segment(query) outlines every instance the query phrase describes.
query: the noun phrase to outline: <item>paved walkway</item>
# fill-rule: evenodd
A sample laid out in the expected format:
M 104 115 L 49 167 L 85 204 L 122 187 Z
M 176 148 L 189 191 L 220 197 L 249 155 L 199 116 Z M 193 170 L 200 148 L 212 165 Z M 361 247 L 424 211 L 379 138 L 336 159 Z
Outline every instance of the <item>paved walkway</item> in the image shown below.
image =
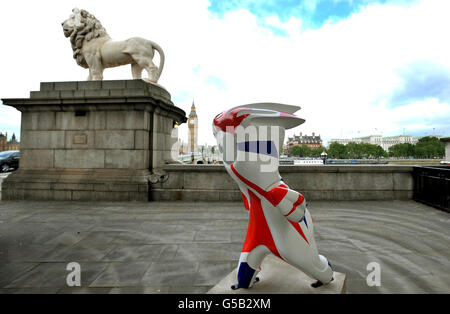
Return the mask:
M 204 293 L 236 267 L 246 230 L 248 216 L 241 203 L 188 203 L 184 202 L 126 203 L 51 202 L 3 201 L 0 205 L 0 293 Z M 315 220 L 316 238 L 320 252 L 329 258 L 335 270 L 347 274 L 348 293 L 450 293 L 450 214 L 412 201 L 358 202 L 314 202 L 310 203 L 310 210 Z M 66 287 L 66 264 L 77 261 L 81 266 L 81 288 Z M 367 287 L 367 264 L 374 261 L 381 265 L 381 287 Z

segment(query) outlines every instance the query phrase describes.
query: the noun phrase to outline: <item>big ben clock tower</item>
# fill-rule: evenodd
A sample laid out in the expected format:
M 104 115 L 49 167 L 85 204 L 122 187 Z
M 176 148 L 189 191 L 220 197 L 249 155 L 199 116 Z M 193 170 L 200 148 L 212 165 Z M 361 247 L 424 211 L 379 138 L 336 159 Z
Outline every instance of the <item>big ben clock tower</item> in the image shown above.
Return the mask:
M 193 152 L 195 155 L 198 151 L 198 119 L 195 106 L 193 101 L 191 108 L 191 111 L 188 118 L 188 124 L 189 132 L 188 136 L 189 152 Z

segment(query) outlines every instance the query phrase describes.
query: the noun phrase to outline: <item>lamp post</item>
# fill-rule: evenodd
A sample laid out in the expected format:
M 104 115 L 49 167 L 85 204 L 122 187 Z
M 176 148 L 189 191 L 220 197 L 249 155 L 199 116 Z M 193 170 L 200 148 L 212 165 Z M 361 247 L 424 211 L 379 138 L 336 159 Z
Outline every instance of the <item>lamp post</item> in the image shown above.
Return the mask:
M 326 164 L 327 154 L 325 151 L 323 151 L 320 156 L 321 156 L 322 160 L 323 160 L 323 164 Z

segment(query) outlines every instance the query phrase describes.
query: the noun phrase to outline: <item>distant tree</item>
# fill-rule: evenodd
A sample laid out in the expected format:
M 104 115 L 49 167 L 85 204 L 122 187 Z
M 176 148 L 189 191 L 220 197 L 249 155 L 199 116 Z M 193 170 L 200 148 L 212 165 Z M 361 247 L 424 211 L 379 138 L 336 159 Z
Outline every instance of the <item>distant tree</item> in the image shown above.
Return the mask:
M 311 152 L 312 154 L 311 148 L 306 145 L 299 146 L 295 145 L 297 146 L 293 146 L 290 151 L 291 155 L 296 156 L 303 157 L 307 157 L 311 156 Z
M 415 156 L 415 146 L 409 143 L 401 143 L 392 146 L 388 149 L 391 156 L 396 157 L 410 157 Z
M 388 152 L 387 152 L 379 145 L 374 145 L 376 146 L 375 149 L 375 153 L 374 157 L 376 158 L 385 157 L 389 157 Z
M 347 153 L 347 157 L 351 159 L 354 159 L 361 158 L 362 154 L 362 149 L 363 149 L 362 145 L 354 142 L 351 142 L 346 145 Z
M 388 154 L 380 145 L 374 144 L 368 144 L 366 151 L 363 151 L 365 155 L 366 158 L 374 158 L 387 157 L 388 155 Z
M 352 159 L 371 158 L 378 158 L 383 156 L 387 156 L 387 154 L 383 149 L 381 146 L 375 144 L 365 143 L 359 143 L 351 142 L 346 145 L 347 153 L 347 157 Z
M 338 142 L 334 142 L 332 143 L 331 143 L 327 153 L 329 158 L 336 158 L 343 159 L 347 158 L 347 148 L 344 144 L 336 143 Z
M 312 148 L 311 151 L 311 155 L 309 156 L 314 157 L 321 157 L 321 154 L 325 151 L 326 151 L 325 147 L 321 146 L 320 147 Z
M 306 145 L 302 145 L 301 148 L 301 157 L 310 157 L 312 154 L 312 149 L 310 147 Z
M 415 156 L 419 158 L 426 158 L 443 157 L 445 154 L 445 146 L 443 142 L 442 142 L 436 137 L 427 136 L 420 139 L 419 140 L 415 146 L 414 151 L 415 152 Z
M 292 146 L 290 149 L 290 154 L 293 156 L 300 156 L 301 150 L 300 146 Z

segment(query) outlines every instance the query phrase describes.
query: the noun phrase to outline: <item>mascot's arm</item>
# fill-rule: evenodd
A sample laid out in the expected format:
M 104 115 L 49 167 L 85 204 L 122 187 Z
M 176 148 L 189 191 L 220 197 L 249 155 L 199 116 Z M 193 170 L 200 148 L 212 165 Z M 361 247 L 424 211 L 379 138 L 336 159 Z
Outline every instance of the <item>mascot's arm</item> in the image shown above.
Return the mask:
M 291 221 L 295 222 L 299 222 L 304 217 L 306 208 L 306 203 L 305 199 L 302 194 L 283 186 L 279 186 L 271 189 L 269 193 L 270 193 L 276 206 L 285 217 Z

